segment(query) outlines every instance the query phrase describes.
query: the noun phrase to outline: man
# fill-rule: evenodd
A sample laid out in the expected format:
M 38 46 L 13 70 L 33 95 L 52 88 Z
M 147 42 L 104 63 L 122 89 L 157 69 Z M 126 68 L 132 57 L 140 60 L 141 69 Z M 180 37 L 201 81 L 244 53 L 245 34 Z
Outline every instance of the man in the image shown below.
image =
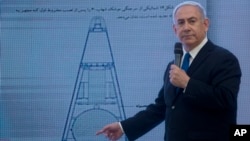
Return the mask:
M 189 66 L 187 72 L 170 62 L 166 70 L 164 78 L 164 84 L 157 97 L 154 104 L 150 104 L 146 109 L 138 113 L 134 116 L 123 121 L 110 124 L 102 128 L 97 134 L 105 134 L 111 140 L 117 140 L 124 134 L 131 140 L 135 140 L 165 120 L 165 141 L 229 141 L 230 125 L 236 124 L 237 104 L 237 97 L 239 89 L 241 74 L 239 63 L 236 57 L 227 50 L 212 43 L 207 37 L 207 33 L 209 26 L 209 22 L 204 9 L 198 2 L 187 1 L 177 5 L 173 12 L 173 28 L 176 35 L 182 44 L 184 53 L 190 53 Z

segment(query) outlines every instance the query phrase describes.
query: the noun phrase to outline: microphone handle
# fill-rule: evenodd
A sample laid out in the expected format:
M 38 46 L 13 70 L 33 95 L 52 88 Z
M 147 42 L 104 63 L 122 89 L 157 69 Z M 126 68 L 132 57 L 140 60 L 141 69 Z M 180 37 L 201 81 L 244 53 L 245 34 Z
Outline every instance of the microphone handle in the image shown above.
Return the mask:
M 175 57 L 174 64 L 178 66 L 179 68 L 181 64 L 181 56 L 182 58 L 181 54 L 175 54 Z

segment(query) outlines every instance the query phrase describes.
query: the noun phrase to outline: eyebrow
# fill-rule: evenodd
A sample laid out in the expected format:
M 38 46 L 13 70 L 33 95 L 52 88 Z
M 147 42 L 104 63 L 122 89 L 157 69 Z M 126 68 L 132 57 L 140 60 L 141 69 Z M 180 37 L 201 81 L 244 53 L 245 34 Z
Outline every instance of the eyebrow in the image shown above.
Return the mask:
M 187 20 L 198 19 L 197 17 L 192 17 L 194 16 L 187 18 Z M 177 22 L 180 21 L 186 20 L 182 18 L 183 19 L 177 19 Z

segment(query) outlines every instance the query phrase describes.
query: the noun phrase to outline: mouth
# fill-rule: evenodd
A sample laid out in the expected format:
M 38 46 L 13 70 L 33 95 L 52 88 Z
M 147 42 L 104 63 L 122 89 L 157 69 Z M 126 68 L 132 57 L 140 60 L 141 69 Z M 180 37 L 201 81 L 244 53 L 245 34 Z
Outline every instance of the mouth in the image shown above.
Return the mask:
M 194 36 L 192 35 L 183 35 L 182 38 L 188 38 Z

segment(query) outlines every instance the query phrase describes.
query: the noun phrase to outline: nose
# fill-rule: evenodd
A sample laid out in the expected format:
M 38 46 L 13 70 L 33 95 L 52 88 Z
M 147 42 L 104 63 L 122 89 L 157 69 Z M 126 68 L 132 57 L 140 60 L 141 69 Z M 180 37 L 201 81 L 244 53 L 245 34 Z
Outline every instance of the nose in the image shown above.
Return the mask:
M 190 30 L 190 26 L 188 22 L 185 22 L 184 27 L 183 25 L 183 29 L 186 31 L 189 31 Z

